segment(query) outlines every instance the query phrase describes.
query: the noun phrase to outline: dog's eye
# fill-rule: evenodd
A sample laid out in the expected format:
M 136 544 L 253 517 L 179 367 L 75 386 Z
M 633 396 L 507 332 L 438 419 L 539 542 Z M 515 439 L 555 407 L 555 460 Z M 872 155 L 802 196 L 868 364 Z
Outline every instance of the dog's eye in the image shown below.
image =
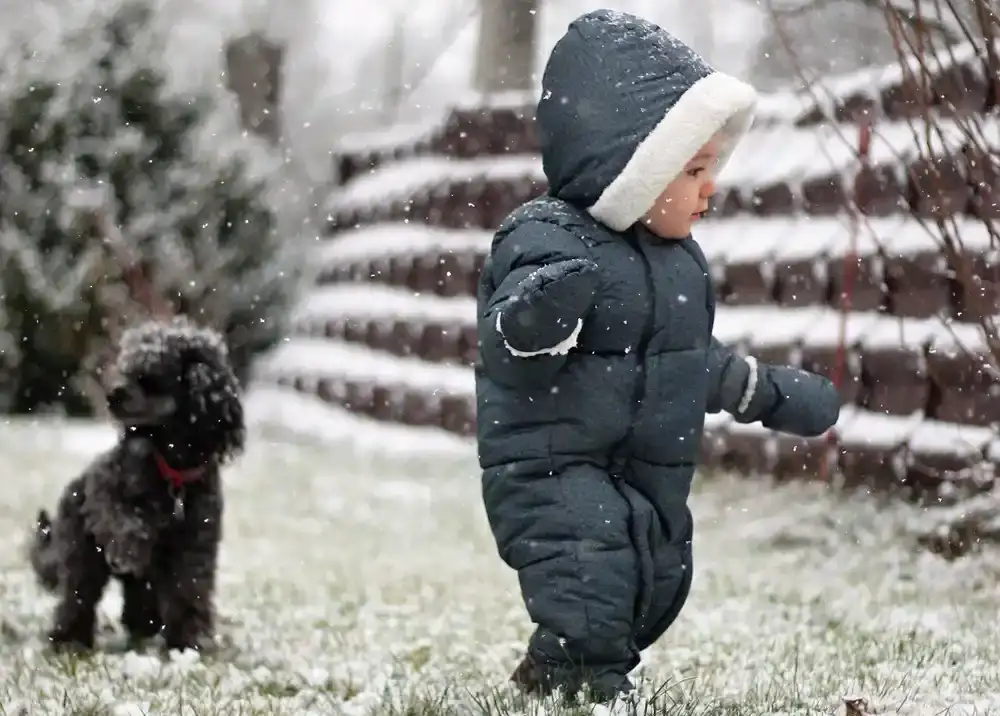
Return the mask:
M 166 393 L 162 380 L 158 376 L 144 375 L 138 378 L 136 382 L 144 393 L 149 394 Z

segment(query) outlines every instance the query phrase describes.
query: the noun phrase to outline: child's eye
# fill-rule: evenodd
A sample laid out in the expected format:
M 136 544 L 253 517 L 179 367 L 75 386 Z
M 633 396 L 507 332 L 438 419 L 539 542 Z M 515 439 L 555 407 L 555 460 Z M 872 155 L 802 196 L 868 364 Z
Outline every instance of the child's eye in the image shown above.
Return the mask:
M 687 174 L 693 178 L 697 178 L 700 174 L 706 170 L 703 168 L 695 168 L 687 170 Z

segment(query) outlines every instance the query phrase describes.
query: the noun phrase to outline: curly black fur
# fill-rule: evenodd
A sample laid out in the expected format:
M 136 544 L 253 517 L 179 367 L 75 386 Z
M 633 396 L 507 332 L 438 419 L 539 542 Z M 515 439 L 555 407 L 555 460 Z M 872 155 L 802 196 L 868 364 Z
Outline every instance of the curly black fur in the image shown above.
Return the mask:
M 223 513 L 220 467 L 242 452 L 246 439 L 240 387 L 230 365 L 223 337 L 182 317 L 163 322 L 149 322 L 128 330 L 122 337 L 116 366 L 122 381 L 107 395 L 111 413 L 122 426 L 121 439 L 64 489 L 53 519 L 44 509 L 38 515 L 29 554 L 39 584 L 59 597 L 48 637 L 55 647 L 93 648 L 96 606 L 112 576 L 121 582 L 124 595 L 122 622 L 134 641 L 162 634 L 168 648 L 205 648 L 214 637 L 214 592 Z M 176 489 L 164 475 L 161 462 L 177 470 L 198 471 Z

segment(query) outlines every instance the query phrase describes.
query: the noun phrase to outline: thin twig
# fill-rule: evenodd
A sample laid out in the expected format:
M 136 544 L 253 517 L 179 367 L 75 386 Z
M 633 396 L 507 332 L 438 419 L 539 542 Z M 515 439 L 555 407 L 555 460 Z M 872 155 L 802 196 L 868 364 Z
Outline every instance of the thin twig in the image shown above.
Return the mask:
M 898 11 L 902 19 L 917 32 L 933 29 L 949 42 L 960 42 L 963 34 L 943 19 L 944 15 L 940 13 L 937 19 L 929 18 L 903 12 L 893 8 Z M 774 15 L 785 19 L 801 17 L 822 9 L 829 5 L 834 4 L 834 0 L 814 0 L 785 8 L 775 8 L 773 0 L 768 1 Z M 856 0 L 861 5 L 877 9 L 887 4 L 894 5 L 890 0 Z
M 903 86 L 910 80 L 917 96 L 919 116 L 908 118 L 908 124 L 917 156 L 933 179 L 942 179 L 940 161 L 949 155 L 975 153 L 974 158 L 989 162 L 992 148 L 985 131 L 986 117 L 974 113 L 964 116 L 955 107 L 946 121 L 938 109 L 932 92 L 942 71 L 962 76 L 955 46 L 943 41 L 945 55 L 941 54 L 927 29 L 927 19 L 918 0 L 912 14 L 903 12 L 890 0 L 880 0 L 900 66 Z M 991 379 L 1000 381 L 1000 337 L 992 303 L 980 289 L 974 265 L 976 258 L 965 243 L 956 217 L 952 215 L 928 219 L 912 211 L 912 218 L 941 248 L 953 273 L 951 278 L 963 304 L 963 310 L 975 315 L 986 350 L 962 340 L 951 323 L 951 316 L 943 317 L 942 323 L 959 353 L 972 358 Z M 954 17 L 954 25 L 969 40 L 974 59 L 979 45 L 974 39 L 980 37 L 985 48 L 980 50 L 985 73 L 992 83 L 991 98 L 1000 97 L 1000 50 L 997 37 L 1000 32 L 1000 21 L 984 0 L 974 0 L 980 28 L 975 33 L 955 10 L 952 0 L 945 0 Z M 836 112 L 838 101 L 821 83 L 807 77 L 777 13 L 769 3 L 772 20 L 798 74 L 818 110 L 829 106 Z M 885 141 L 888 152 L 909 172 L 913 172 L 912 157 L 903 156 L 891 142 Z M 833 127 L 833 132 L 857 156 L 852 143 L 840 132 L 835 116 L 823 110 L 824 119 Z M 989 219 L 983 218 L 992 245 L 996 249 L 1000 232 Z M 848 212 L 858 212 L 857 201 L 848 201 Z M 934 0 L 939 17 L 945 17 L 940 0 Z M 877 250 L 885 256 L 885 251 L 876 239 Z M 828 103 L 820 96 L 824 93 L 833 100 Z M 975 190 L 970 177 L 966 177 L 969 188 Z M 917 32 L 908 32 L 904 25 L 913 27 Z M 990 177 L 988 165 L 983 171 Z

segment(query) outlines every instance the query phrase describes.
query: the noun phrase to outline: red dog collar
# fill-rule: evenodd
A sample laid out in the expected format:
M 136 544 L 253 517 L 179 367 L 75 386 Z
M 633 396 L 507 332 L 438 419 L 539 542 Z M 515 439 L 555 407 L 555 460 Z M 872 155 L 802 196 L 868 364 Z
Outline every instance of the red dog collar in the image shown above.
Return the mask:
M 204 475 L 206 467 L 202 466 L 180 470 L 174 468 L 170 466 L 159 452 L 154 452 L 155 457 L 158 469 L 162 477 L 169 482 L 174 489 L 179 489 L 186 483 L 198 480 Z

